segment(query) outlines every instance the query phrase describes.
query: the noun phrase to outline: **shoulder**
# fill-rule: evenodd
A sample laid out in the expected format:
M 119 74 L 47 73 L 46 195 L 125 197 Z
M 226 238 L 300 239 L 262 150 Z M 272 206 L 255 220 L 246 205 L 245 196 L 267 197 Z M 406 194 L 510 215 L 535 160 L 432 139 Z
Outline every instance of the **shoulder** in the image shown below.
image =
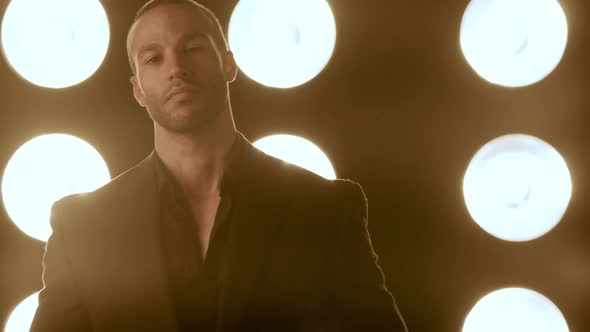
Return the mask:
M 267 186 L 273 187 L 275 191 L 285 195 L 288 199 L 294 201 L 296 205 L 305 206 L 312 205 L 316 207 L 322 206 L 326 207 L 331 206 L 336 207 L 340 210 L 345 210 L 348 208 L 360 209 L 362 210 L 366 209 L 366 197 L 362 186 L 358 183 L 348 179 L 342 179 L 330 180 L 322 177 L 308 170 L 298 166 L 259 152 L 264 155 L 259 157 L 267 164 L 264 171 L 261 174 L 261 182 L 265 182 Z
M 341 199 L 364 200 L 364 194 L 361 187 L 358 183 L 348 180 L 332 180 L 326 179 L 306 169 L 269 155 L 258 149 L 241 134 L 241 143 L 233 163 L 235 166 L 232 178 L 243 188 L 248 192 L 266 195 L 273 195 L 305 198 L 312 197 L 316 199 L 320 197 L 340 197 Z
M 73 214 L 91 216 L 95 210 L 103 210 L 108 207 L 114 209 L 119 205 L 128 203 L 129 200 L 137 199 L 136 195 L 138 191 L 143 193 L 150 185 L 153 178 L 152 154 L 142 161 L 114 178 L 106 184 L 91 192 L 73 194 L 64 197 L 55 202 L 52 208 L 52 216 L 56 215 L 65 216 Z

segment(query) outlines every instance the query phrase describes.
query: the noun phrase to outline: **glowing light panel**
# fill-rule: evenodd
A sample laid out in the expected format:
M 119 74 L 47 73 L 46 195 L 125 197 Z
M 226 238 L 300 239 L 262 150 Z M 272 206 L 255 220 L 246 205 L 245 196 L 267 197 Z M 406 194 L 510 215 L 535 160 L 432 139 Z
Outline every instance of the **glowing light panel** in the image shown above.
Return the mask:
M 39 86 L 51 88 L 64 88 L 80 83 L 92 75 L 99 67 L 105 57 L 108 47 L 110 35 L 108 20 L 104 9 L 98 0 L 12 0 L 8 5 L 2 24 L 2 44 L 5 56 L 7 60 L 15 71 L 28 81 Z
M 23 232 L 32 237 L 45 242 L 51 234 L 49 220 L 51 207 L 56 200 L 71 194 L 92 191 L 107 183 L 110 179 L 110 175 L 106 163 L 97 151 L 87 143 L 80 139 L 72 136 L 60 134 L 50 134 L 37 137 L 20 147 L 14 154 L 6 167 L 2 181 L 2 194 L 5 209 L 12 220 Z
M 480 300 L 474 307 L 468 315 L 463 326 L 462 332 L 521 332 L 525 331 L 544 332 L 570 332 L 566 321 L 559 309 L 548 299 L 542 295 L 534 291 L 522 288 L 506 288 L 491 293 Z
M 334 49 L 336 37 L 336 29 L 334 17 L 328 3 L 324 0 L 240 0 L 235 8 L 230 19 L 228 34 L 229 43 L 239 67 L 247 76 L 260 83 L 269 87 L 286 88 L 294 87 L 305 83 L 317 76 L 329 62 Z
M 508 87 L 519 87 L 532 84 L 541 80 L 554 70 L 561 60 L 565 50 L 568 36 L 567 20 L 562 9 L 556 0 L 472 0 L 465 11 L 461 25 L 460 42 L 463 53 L 467 61 L 480 76 L 489 82 Z
M 261 139 L 253 143 L 255 147 L 270 155 L 295 165 L 299 166 L 308 170 L 327 179 L 334 180 L 336 177 L 334 170 L 330 161 L 323 151 L 315 145 L 307 140 L 296 136 L 286 135 L 273 135 Z
M 38 292 L 26 298 L 24 301 L 23 301 L 14 309 L 10 315 L 5 327 L 4 332 L 29 332 L 34 316 L 38 306 Z
M 557 225 L 565 212 L 571 198 L 572 186 L 569 170 L 561 155 L 551 146 L 538 138 L 526 135 L 508 135 L 496 139 L 483 146 L 472 159 L 464 176 L 463 189 L 465 202 L 469 212 L 476 223 L 489 233 L 501 239 L 511 241 L 526 241 L 540 237 Z

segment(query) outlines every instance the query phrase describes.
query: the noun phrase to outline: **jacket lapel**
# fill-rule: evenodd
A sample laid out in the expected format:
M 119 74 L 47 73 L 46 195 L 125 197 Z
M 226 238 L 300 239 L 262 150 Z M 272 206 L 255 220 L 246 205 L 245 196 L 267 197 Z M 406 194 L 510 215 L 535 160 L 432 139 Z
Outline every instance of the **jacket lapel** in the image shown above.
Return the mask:
M 135 330 L 176 330 L 176 323 L 169 298 L 168 287 L 160 235 L 159 212 L 159 202 L 154 174 L 154 159 L 153 152 L 145 160 L 129 172 L 125 186 L 121 186 L 120 200 L 122 209 L 113 220 L 118 230 L 110 245 L 119 250 L 118 261 L 127 263 L 120 265 L 120 270 L 116 271 L 119 289 L 114 292 L 126 296 L 126 301 L 133 306 L 134 315 L 119 322 L 117 328 L 131 327 Z M 131 308 L 120 308 L 127 311 Z
M 263 154 L 246 141 L 235 162 L 236 170 L 231 177 L 233 192 L 232 200 L 234 205 L 232 214 L 229 239 L 230 246 L 228 264 L 226 270 L 222 272 L 223 277 L 218 320 L 218 331 L 226 332 L 239 330 L 240 319 L 247 304 L 255 285 L 265 268 L 268 253 L 272 251 L 273 243 L 282 223 L 287 203 L 279 190 L 284 187 L 278 182 L 279 178 L 274 175 L 280 167 L 281 163 Z M 264 185 L 272 182 L 272 186 Z

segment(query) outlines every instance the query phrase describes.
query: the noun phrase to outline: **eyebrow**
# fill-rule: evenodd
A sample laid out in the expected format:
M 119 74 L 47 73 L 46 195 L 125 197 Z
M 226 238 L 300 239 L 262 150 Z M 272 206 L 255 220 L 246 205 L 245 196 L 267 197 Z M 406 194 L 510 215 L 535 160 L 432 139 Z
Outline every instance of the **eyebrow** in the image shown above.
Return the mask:
M 161 48 L 162 47 L 158 44 L 154 42 L 142 46 L 139 51 L 137 57 L 140 58 L 143 53 Z
M 209 40 L 207 34 L 198 32 L 193 32 L 195 33 L 184 34 L 180 39 L 181 42 L 184 42 L 195 39 L 202 39 Z M 142 54 L 148 51 L 156 50 L 161 48 L 161 46 L 156 42 L 152 42 L 141 47 L 137 54 L 138 54 L 137 57 L 140 58 Z
M 207 34 L 199 32 L 192 32 L 194 33 L 189 33 L 184 35 L 181 37 L 181 41 L 186 41 L 198 38 L 200 39 L 204 39 L 208 40 L 209 39 Z

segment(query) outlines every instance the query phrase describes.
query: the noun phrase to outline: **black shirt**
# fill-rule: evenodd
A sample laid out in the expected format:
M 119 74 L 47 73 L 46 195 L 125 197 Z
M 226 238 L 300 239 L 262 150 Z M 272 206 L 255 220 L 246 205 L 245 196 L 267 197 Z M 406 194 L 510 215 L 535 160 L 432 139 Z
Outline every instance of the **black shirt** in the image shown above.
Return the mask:
M 209 241 L 209 245 L 205 259 L 202 259 L 197 228 L 192 218 L 188 204 L 183 192 L 163 163 L 155 152 L 155 170 L 160 200 L 160 213 L 162 245 L 169 283 L 169 292 L 178 323 L 179 331 L 211 331 L 215 330 L 219 305 L 218 297 L 222 286 L 220 277 L 227 261 L 228 241 L 227 236 L 232 212 L 231 177 L 232 162 L 237 151 L 242 143 L 242 136 L 237 134 L 228 156 L 228 163 L 222 181 L 220 191 L 220 200 Z

